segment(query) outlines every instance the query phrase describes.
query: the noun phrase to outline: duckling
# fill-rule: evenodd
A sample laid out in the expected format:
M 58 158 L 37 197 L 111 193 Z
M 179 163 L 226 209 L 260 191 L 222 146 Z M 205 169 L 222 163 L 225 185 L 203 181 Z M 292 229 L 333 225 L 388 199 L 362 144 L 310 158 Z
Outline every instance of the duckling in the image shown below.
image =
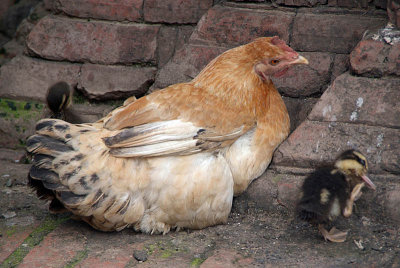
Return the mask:
M 328 232 L 323 225 L 331 221 L 341 214 L 345 217 L 349 217 L 352 214 L 353 204 L 362 194 L 361 190 L 365 184 L 370 188 L 375 190 L 377 186 L 366 176 L 368 169 L 368 164 L 365 156 L 356 150 L 348 150 L 340 154 L 333 165 L 322 167 L 317 169 L 306 178 L 302 186 L 302 197 L 297 205 L 296 212 L 299 218 L 314 224 L 318 224 L 318 229 L 325 239 L 334 242 L 344 242 L 348 232 L 342 232 L 334 227 Z
M 72 101 L 72 91 L 68 83 L 61 81 L 60 81 L 50 87 L 48 90 L 46 99 L 48 108 L 51 110 L 52 114 L 51 118 L 65 119 L 65 111 L 70 105 Z

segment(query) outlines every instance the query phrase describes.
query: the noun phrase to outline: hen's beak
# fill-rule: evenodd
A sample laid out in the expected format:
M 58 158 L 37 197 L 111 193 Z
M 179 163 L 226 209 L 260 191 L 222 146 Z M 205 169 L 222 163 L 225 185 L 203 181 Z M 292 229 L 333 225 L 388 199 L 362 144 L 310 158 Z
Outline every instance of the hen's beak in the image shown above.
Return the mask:
M 299 55 L 300 56 L 289 64 L 293 64 L 291 65 L 295 64 L 309 64 L 308 60 L 304 57 Z

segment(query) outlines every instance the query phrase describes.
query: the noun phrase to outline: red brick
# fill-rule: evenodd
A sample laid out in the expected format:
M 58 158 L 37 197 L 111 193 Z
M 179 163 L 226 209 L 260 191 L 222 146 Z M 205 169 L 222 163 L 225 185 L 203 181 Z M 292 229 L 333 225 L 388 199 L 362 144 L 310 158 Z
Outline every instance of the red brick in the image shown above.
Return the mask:
M 126 20 L 131 21 L 137 21 L 141 19 L 141 11 L 143 4 L 143 0 L 115 0 L 111 1 L 107 0 L 57 0 L 56 11 L 61 11 L 67 14 L 75 17 L 86 18 L 93 18 L 109 20 L 120 21 Z
M 400 79 L 374 79 L 362 77 L 357 77 L 347 74 L 343 74 L 336 79 L 329 90 L 323 94 L 319 101 L 315 106 L 309 116 L 309 120 L 366 124 L 371 125 L 380 125 L 389 127 L 400 128 L 400 107 L 397 102 L 400 98 L 400 83 Z
M 48 265 L 52 267 L 64 267 L 69 262 L 81 251 L 85 250 L 86 238 L 76 230 L 76 228 L 63 225 L 58 227 L 44 238 L 43 241 L 29 252 L 18 267 L 23 268 L 40 267 L 44 267 L 44 265 Z
M 87 258 L 75 267 L 81 268 L 85 268 L 100 267 L 104 268 L 108 267 L 117 268 L 122 268 L 126 266 L 129 261 L 133 258 L 132 256 L 133 248 L 129 245 L 125 245 L 124 247 L 114 248 L 106 248 L 99 252 L 90 252 Z
M 166 0 L 162 1 L 158 0 L 146 0 L 144 3 L 144 17 L 145 21 L 152 22 L 175 23 L 197 23 L 201 17 L 213 4 L 213 0 Z
M 395 75 L 400 76 L 400 43 L 396 43 L 392 45 L 387 44 L 383 41 L 367 40 L 363 40 L 355 48 L 350 55 L 350 59 L 351 69 L 357 74 L 367 76 L 379 77 L 387 75 Z
M 2 66 L 0 74 L 0 97 L 22 99 L 30 99 L 45 102 L 45 97 L 49 86 L 61 80 L 65 81 L 71 85 L 75 85 L 78 81 L 79 72 L 80 68 L 80 64 L 54 62 L 36 59 L 23 56 L 18 56 L 6 65 Z
M 349 14 L 343 15 L 329 14 L 331 15 L 322 14 L 298 13 L 294 21 L 292 41 L 290 45 L 294 49 L 300 51 L 307 51 L 316 52 L 314 51 L 330 52 L 346 54 L 351 52 L 366 30 L 371 28 L 384 26 L 386 22 L 386 18 L 382 17 L 370 17 L 366 16 Z
M 21 244 L 29 235 L 39 224 L 40 223 L 35 223 L 34 225 L 26 227 L 25 226 L 23 231 L 18 231 L 15 233 L 9 236 L 3 231 L 5 230 L 1 230 L 2 235 L 0 238 L 0 263 L 1 263 L 13 252 L 18 248 Z
M 210 61 L 223 52 L 228 49 L 226 48 L 213 46 L 193 45 L 187 45 L 176 52 L 172 60 L 165 65 L 159 72 L 154 86 L 156 88 L 163 88 L 172 84 L 189 81 L 197 75 Z
M 305 52 L 300 54 L 308 59 L 310 65 L 300 65 L 291 67 L 286 74 L 280 78 L 272 78 L 275 85 L 284 95 L 292 97 L 309 96 L 322 91 L 327 87 L 330 80 L 330 67 L 332 63 L 333 57 L 330 53 L 320 53 L 318 52 L 310 53 Z
M 158 39 L 158 43 L 160 44 L 157 49 L 157 62 L 159 68 L 163 67 L 172 57 L 175 51 L 181 49 L 188 40 L 194 29 L 194 27 L 190 25 L 184 25 L 179 27 L 167 26 L 162 26 L 159 32 Z
M 50 16 L 44 18 L 36 25 L 27 38 L 27 46 L 31 53 L 38 55 L 44 58 L 55 60 L 66 60 L 74 62 L 88 62 L 106 64 L 112 64 L 121 63 L 130 64 L 134 62 L 155 62 L 156 40 L 157 34 L 160 26 L 156 25 L 132 24 L 122 24 L 103 22 L 98 21 L 94 22 L 60 17 Z
M 153 67 L 116 66 L 109 66 L 90 64 L 83 64 L 79 81 L 78 88 L 82 89 L 89 98 L 97 100 L 108 99 L 116 99 L 125 98 L 134 95 L 143 95 L 148 90 L 149 86 L 153 83 L 157 69 Z
M 268 36 L 272 36 L 276 35 L 287 42 L 289 39 L 289 27 L 293 19 L 295 14 L 290 12 L 273 11 L 249 9 L 237 8 L 232 7 L 214 6 L 207 13 L 199 22 L 197 28 L 194 32 L 191 38 L 192 42 L 197 41 L 209 43 L 216 43 L 225 46 L 234 46 L 247 43 L 258 37 Z

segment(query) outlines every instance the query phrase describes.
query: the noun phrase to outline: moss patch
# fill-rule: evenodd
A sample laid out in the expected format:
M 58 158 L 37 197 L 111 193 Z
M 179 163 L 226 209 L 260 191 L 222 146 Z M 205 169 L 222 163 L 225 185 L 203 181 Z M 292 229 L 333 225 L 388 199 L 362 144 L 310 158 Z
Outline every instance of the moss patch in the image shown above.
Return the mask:
M 154 244 L 148 245 L 144 248 L 147 250 L 148 255 L 150 255 L 154 253 L 156 253 L 162 258 L 168 258 L 174 255 L 175 254 L 183 252 L 188 252 L 187 248 L 183 248 L 173 245 L 173 243 L 169 241 L 161 241 Z
M 45 218 L 45 219 L 23 242 L 1 265 L 0 267 L 14 267 L 21 263 L 25 256 L 36 246 L 44 239 L 44 237 L 52 231 L 59 225 L 69 219 L 69 217 L 63 217 L 49 216 Z
M 9 99 L 4 98 L 0 98 L 0 117 L 1 117 L 7 120 L 19 119 L 20 118 L 25 121 L 29 121 L 29 120 L 38 118 L 42 112 L 43 108 L 44 108 L 44 104 L 39 103 L 35 102 L 20 101 Z M 24 128 L 20 126 L 21 130 Z
M 191 263 L 190 265 L 193 267 L 199 267 L 205 260 L 206 259 L 198 258 L 194 258 Z

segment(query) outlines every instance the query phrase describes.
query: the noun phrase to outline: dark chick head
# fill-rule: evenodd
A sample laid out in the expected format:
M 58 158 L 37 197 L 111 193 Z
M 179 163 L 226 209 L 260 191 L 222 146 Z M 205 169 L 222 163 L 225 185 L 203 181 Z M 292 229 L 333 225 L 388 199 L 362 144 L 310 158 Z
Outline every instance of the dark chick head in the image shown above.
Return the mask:
M 366 175 L 368 171 L 368 165 L 366 157 L 358 151 L 354 150 L 347 150 L 340 155 L 335 161 L 335 167 L 347 176 L 352 179 L 358 180 L 360 181 L 355 183 L 365 182 L 367 186 L 374 190 L 377 188 L 374 184 Z
M 58 117 L 61 112 L 66 109 L 70 105 L 72 97 L 72 92 L 70 86 L 65 82 L 58 82 L 50 87 L 48 91 L 47 96 L 46 98 L 49 109 L 53 112 L 56 117 Z

